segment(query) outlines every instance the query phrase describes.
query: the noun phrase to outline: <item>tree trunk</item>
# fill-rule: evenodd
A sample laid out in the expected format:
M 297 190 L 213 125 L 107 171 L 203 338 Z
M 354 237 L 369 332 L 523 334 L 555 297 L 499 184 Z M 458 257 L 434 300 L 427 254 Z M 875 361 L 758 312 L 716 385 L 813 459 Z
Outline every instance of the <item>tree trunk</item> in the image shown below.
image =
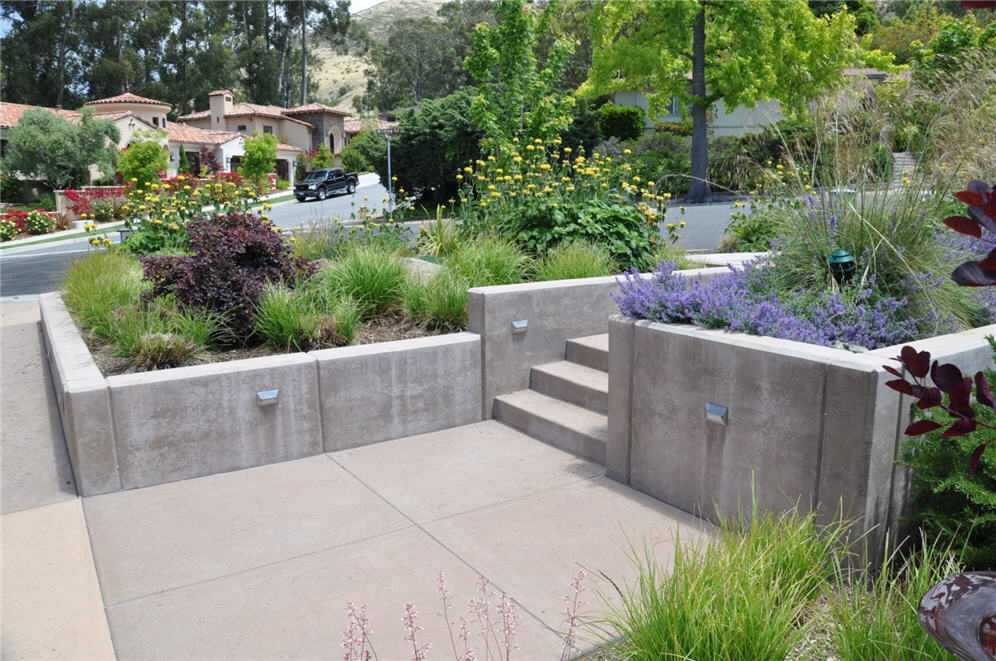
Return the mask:
M 61 108 L 63 101 L 66 57 L 68 34 L 73 15 L 74 6 L 72 0 L 66 4 L 65 15 L 60 41 L 58 61 L 56 108 Z
M 182 97 L 179 110 L 178 115 L 185 115 L 189 110 L 188 105 L 189 97 L 187 83 L 188 35 L 186 26 L 187 22 L 187 0 L 183 0 L 181 4 L 181 37 L 182 49 L 180 66 Z M 181 146 L 181 153 L 184 151 Z
M 287 51 L 289 46 L 290 28 L 290 24 L 285 24 L 285 29 L 280 54 L 278 92 L 285 106 L 289 105 L 289 87 L 286 72 L 286 59 Z
M 696 18 L 693 33 L 692 91 L 696 99 L 692 107 L 692 120 L 693 124 L 691 156 L 691 182 L 687 202 L 705 202 L 709 200 L 710 190 L 707 180 L 708 157 L 707 146 L 707 121 L 705 101 L 706 96 L 705 71 L 705 3 L 703 3 Z
M 300 104 L 304 106 L 307 102 L 306 100 L 307 90 L 307 43 L 306 39 L 307 27 L 307 10 L 305 0 L 301 0 L 302 43 L 302 69 L 301 92 Z

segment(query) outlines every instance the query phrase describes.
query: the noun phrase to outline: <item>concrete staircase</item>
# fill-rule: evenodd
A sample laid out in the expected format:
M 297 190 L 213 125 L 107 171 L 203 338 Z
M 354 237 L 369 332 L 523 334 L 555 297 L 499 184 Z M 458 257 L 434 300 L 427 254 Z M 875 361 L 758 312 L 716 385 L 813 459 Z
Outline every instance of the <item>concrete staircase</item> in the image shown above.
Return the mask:
M 603 334 L 567 340 L 565 354 L 566 360 L 532 367 L 530 378 L 530 389 L 497 396 L 494 402 L 493 417 L 542 441 L 604 465 L 606 458 L 608 390 L 608 334 Z
M 914 170 L 916 166 L 916 160 L 914 154 L 908 150 L 903 152 L 893 152 L 893 173 L 890 185 L 893 187 L 902 185 L 902 180 L 904 176 L 909 176 Z

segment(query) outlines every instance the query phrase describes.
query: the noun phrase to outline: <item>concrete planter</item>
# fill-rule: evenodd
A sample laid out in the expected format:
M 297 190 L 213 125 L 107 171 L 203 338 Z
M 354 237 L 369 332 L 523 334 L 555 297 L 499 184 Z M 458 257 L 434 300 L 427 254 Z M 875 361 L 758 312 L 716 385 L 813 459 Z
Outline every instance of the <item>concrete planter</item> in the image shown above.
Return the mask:
M 899 346 L 858 354 L 785 340 L 703 329 L 692 326 L 638 321 L 617 315 L 610 319 L 608 475 L 668 503 L 716 522 L 719 516 L 750 512 L 752 483 L 757 502 L 763 509 L 780 511 L 796 501 L 804 511 L 815 508 L 824 521 L 843 508 L 844 517 L 856 519 L 858 530 L 869 531 L 869 548 L 880 548 L 886 532 L 895 526 L 908 497 L 905 469 L 894 462 L 905 438 L 902 432 L 908 422 L 910 400 L 884 386 L 892 377 L 881 367 L 899 353 Z M 984 337 L 996 333 L 996 325 L 910 343 L 943 362 L 951 362 L 972 373 L 991 364 L 992 352 Z M 707 416 L 707 402 L 726 408 L 726 422 Z
M 266 357 L 135 374 L 103 377 L 58 293 L 40 296 L 43 333 L 69 452 L 80 494 L 88 496 L 246 468 L 480 421 L 481 361 L 480 338 L 471 332 L 363 346 Z M 277 390 L 275 402 L 265 394 Z

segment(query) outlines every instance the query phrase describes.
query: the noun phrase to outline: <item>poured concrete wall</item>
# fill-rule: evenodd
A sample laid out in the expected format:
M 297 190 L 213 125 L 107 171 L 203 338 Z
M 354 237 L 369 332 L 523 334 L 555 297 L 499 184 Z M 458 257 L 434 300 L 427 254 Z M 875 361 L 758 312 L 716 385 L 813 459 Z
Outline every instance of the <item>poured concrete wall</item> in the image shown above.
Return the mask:
M 316 361 L 306 354 L 292 354 L 108 377 L 122 489 L 130 489 L 309 456 L 322 452 Z M 257 392 L 279 389 L 278 404 L 266 407 L 257 406 Z
M 480 336 L 472 333 L 453 334 L 319 351 L 310 354 L 317 358 L 323 427 L 323 448 L 329 452 L 467 424 L 480 420 L 481 366 Z
M 482 416 L 490 419 L 492 402 L 495 396 L 529 387 L 529 373 L 532 366 L 563 359 L 566 339 L 608 332 L 608 316 L 618 310 L 610 294 L 618 293 L 619 287 L 615 276 L 472 288 L 468 292 L 468 330 L 482 336 Z M 685 277 L 708 278 L 729 270 L 725 268 L 705 268 L 678 272 Z M 526 332 L 513 333 L 512 321 L 527 321 Z
M 40 300 L 44 335 L 70 456 L 80 495 L 88 496 L 257 466 L 462 425 L 481 419 L 481 338 L 471 333 L 456 334 L 107 377 L 103 377 L 58 294 L 44 294 Z M 256 393 L 278 389 L 278 404 L 260 408 Z
M 910 401 L 884 385 L 891 377 L 882 367 L 889 356 L 899 355 L 899 346 L 861 355 L 791 341 L 616 317 L 610 320 L 610 366 L 608 475 L 668 503 L 711 519 L 749 511 L 753 490 L 760 507 L 777 511 L 797 501 L 804 512 L 814 507 L 825 521 L 842 507 L 844 516 L 858 520 L 861 530 L 870 530 L 870 548 L 879 548 L 887 527 L 896 523 L 907 496 L 904 469 L 893 463 L 904 438 Z M 972 371 L 991 363 L 992 353 L 983 335 L 996 333 L 996 325 L 961 334 L 912 343 L 944 362 L 954 362 Z M 728 407 L 727 425 L 708 422 L 705 413 L 706 401 Z

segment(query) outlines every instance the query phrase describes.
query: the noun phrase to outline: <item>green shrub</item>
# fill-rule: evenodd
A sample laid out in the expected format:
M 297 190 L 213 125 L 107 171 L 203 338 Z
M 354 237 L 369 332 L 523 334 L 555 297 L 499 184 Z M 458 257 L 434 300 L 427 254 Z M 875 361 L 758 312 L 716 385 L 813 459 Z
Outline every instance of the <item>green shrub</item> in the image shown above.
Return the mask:
M 112 346 L 116 355 L 128 359 L 133 366 L 141 370 L 164 369 L 193 363 L 220 338 L 223 332 L 219 315 L 180 309 L 172 296 L 164 296 L 123 306 L 111 312 L 110 317 L 113 323 L 104 340 Z
M 160 181 L 159 172 L 168 170 L 168 150 L 161 145 L 158 139 L 140 139 L 133 142 L 123 151 L 118 156 L 118 170 L 126 182 L 134 182 L 139 188 L 149 188 L 158 185 Z
M 287 190 L 289 189 L 290 185 L 289 181 L 282 179 L 278 179 L 276 182 L 276 189 L 280 191 Z
M 644 112 L 642 108 L 634 106 L 619 106 L 609 103 L 599 108 L 599 126 L 600 132 L 605 139 L 616 137 L 622 140 L 631 140 L 639 138 L 643 134 L 644 124 Z
M 969 568 L 979 570 L 996 570 L 996 447 L 991 442 L 981 458 L 975 473 L 971 478 L 966 475 L 972 452 L 979 445 L 991 440 L 991 431 L 979 429 L 965 436 L 945 438 L 937 431 L 906 441 L 900 459 L 902 463 L 912 468 L 912 487 L 913 507 L 906 520 L 923 529 L 930 539 L 938 538 L 943 544 L 963 546 L 962 559 Z M 996 414 L 986 407 L 976 407 L 980 422 L 996 424 Z M 990 383 L 996 382 L 996 372 L 990 370 L 985 373 Z
M 492 236 L 479 236 L 462 243 L 444 259 L 444 263 L 457 279 L 465 281 L 469 287 L 476 287 L 523 282 L 529 259 L 516 245 L 506 240 Z
M 438 206 L 435 221 L 430 221 L 419 226 L 419 233 L 417 239 L 417 245 L 422 254 L 426 254 L 435 257 L 442 257 L 456 250 L 461 240 L 461 234 L 454 218 L 442 218 L 443 208 Z
M 382 160 L 386 162 L 386 138 L 371 130 L 364 130 L 351 139 L 341 152 L 342 166 L 347 171 L 354 171 L 360 173 L 373 171 Z
M 172 333 L 148 333 L 140 336 L 135 351 L 133 362 L 137 368 L 143 371 L 162 369 L 186 365 L 195 360 L 201 352 L 201 348 L 190 338 Z
M 322 280 L 338 297 L 350 298 L 356 302 L 364 319 L 380 315 L 394 308 L 400 300 L 401 292 L 405 279 L 405 269 L 400 259 L 391 253 L 375 247 L 358 245 L 343 253 L 338 261 L 321 274 Z
M 691 166 L 689 141 L 687 137 L 665 132 L 656 132 L 651 134 L 643 134 L 636 140 L 620 141 L 616 138 L 612 138 L 598 145 L 597 150 L 601 154 L 626 163 L 631 169 L 630 176 L 636 175 L 649 184 L 654 185 L 657 193 L 676 195 L 686 193 L 689 188 Z
M 0 173 L 0 202 L 16 204 L 24 203 L 24 198 L 23 191 L 20 180 L 14 177 L 4 173 Z
M 733 246 L 738 252 L 761 252 L 770 250 L 772 243 L 777 236 L 779 226 L 777 218 L 766 212 L 765 204 L 755 204 L 750 206 L 750 211 L 736 211 L 730 214 L 732 219 L 726 231 L 736 239 Z
M 322 144 L 316 150 L 313 157 L 313 168 L 329 168 L 334 166 L 334 158 L 330 150 L 326 145 Z
M 275 135 L 269 134 L 258 135 L 254 132 L 252 137 L 244 141 L 244 152 L 238 172 L 243 176 L 257 183 L 257 186 L 262 182 L 268 173 L 273 171 L 278 150 L 278 144 Z
M 29 233 L 38 235 L 52 232 L 55 228 L 55 220 L 47 213 L 38 209 L 33 209 L 24 220 L 26 229 Z
M 105 201 L 96 201 L 91 206 L 90 210 L 94 219 L 98 222 L 106 222 L 112 220 L 114 216 L 114 207 L 113 203 Z
M 126 253 L 115 250 L 94 252 L 85 258 L 71 262 L 65 273 L 62 284 L 66 306 L 86 333 L 107 342 L 113 335 L 115 324 L 113 314 L 116 310 L 131 306 L 137 306 L 145 286 L 142 281 L 142 267 L 139 261 Z
M 56 205 L 54 193 L 50 192 L 45 192 L 40 195 L 38 204 L 38 208 L 45 211 L 52 212 L 56 211 Z
M 593 244 L 587 244 L 575 241 L 562 243 L 550 250 L 534 264 L 532 271 L 533 279 L 538 281 L 561 280 L 611 275 L 619 271 L 611 257 L 605 249 Z
M 11 219 L 4 218 L 0 220 L 0 241 L 9 241 L 14 239 L 18 233 L 17 223 Z
M 664 262 L 670 262 L 674 264 L 676 270 L 680 270 L 702 268 L 702 264 L 689 259 L 684 248 L 677 244 L 662 242 L 649 254 L 647 260 L 638 266 L 639 270 L 648 272 L 656 269 L 658 265 Z
M 444 270 L 426 279 L 412 277 L 408 279 L 403 290 L 403 298 L 407 315 L 414 321 L 432 329 L 457 331 L 467 327 L 467 282 Z

